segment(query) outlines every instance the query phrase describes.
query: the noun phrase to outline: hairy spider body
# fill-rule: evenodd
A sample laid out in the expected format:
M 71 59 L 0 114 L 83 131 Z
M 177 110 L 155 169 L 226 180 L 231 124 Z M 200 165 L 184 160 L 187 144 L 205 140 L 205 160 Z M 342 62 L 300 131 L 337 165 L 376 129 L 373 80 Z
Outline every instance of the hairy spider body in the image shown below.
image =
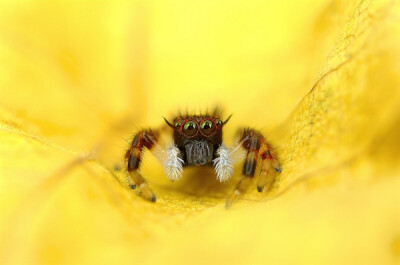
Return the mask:
M 281 173 L 281 168 L 273 149 L 260 132 L 252 129 L 245 129 L 239 130 L 239 137 L 236 146 L 229 148 L 223 143 L 222 134 L 223 127 L 229 120 L 231 115 L 223 122 L 216 110 L 212 115 L 181 115 L 173 119 L 172 123 L 164 118 L 167 125 L 157 130 L 142 130 L 135 135 L 129 148 L 126 153 L 128 180 L 132 189 L 139 187 L 143 197 L 155 203 L 156 197 L 139 171 L 142 155 L 145 148 L 152 152 L 164 166 L 164 170 L 169 179 L 178 181 L 182 174 L 183 168 L 187 166 L 214 166 L 218 181 L 225 182 L 232 176 L 234 163 L 240 158 L 240 149 L 246 153 L 242 170 L 242 177 L 232 194 L 226 203 L 227 208 L 244 193 L 255 174 L 257 163 L 261 159 L 261 169 L 256 187 L 259 192 L 263 191 L 265 186 L 271 187 L 274 180 L 274 173 Z M 173 143 L 163 148 L 160 143 L 161 134 L 166 132 L 172 133 Z
M 198 166 L 205 166 L 207 165 L 212 166 L 212 162 L 216 157 L 216 151 L 222 143 L 222 121 L 216 117 L 208 116 L 189 116 L 185 117 L 179 117 L 173 120 L 174 125 L 166 123 L 174 130 L 173 136 L 175 145 L 181 152 L 185 167 L 193 165 Z

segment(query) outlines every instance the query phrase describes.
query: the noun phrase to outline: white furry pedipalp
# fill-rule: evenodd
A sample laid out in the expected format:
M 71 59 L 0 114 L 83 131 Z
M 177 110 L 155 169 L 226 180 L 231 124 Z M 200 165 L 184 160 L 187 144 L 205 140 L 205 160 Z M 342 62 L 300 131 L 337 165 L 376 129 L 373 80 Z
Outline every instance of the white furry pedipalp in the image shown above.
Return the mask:
M 224 182 L 231 178 L 231 177 L 233 173 L 233 165 L 234 161 L 231 157 L 231 153 L 229 148 L 227 147 L 222 143 L 220 147 L 217 149 L 217 153 L 218 157 L 213 160 L 215 171 L 217 174 L 217 178 L 220 182 Z
M 168 178 L 172 181 L 179 180 L 182 175 L 184 161 L 183 160 L 180 156 L 180 150 L 172 143 L 165 148 L 165 149 L 158 144 L 157 143 L 153 149 L 152 148 L 152 153 L 163 166 L 164 167 L 164 171 Z
M 164 170 L 169 179 L 173 181 L 178 180 L 179 180 L 182 175 L 184 161 L 183 160 L 179 155 L 180 155 L 180 150 L 173 144 L 167 148 L 166 151 L 167 156 L 165 157 L 163 162 Z

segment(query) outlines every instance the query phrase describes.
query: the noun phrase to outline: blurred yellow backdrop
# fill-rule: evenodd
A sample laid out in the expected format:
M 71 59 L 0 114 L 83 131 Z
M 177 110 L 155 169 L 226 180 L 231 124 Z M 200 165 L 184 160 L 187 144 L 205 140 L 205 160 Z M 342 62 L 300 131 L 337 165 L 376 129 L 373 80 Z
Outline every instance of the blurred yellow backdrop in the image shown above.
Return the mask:
M 400 9 L 397 1 L 347 1 L 341 0 L 259 1 L 7 1 L 0 2 L 0 264 L 340 264 L 395 264 L 400 262 L 400 151 L 400 22 Z M 277 189 L 269 194 L 258 194 L 254 186 L 240 202 L 228 211 L 224 209 L 224 201 L 240 175 L 240 164 L 233 179 L 227 184 L 217 183 L 212 171 L 188 169 L 179 183 L 170 183 L 153 157 L 147 152 L 142 171 L 157 195 L 157 204 L 150 204 L 128 189 L 123 170 L 123 154 L 133 133 L 140 128 L 161 125 L 163 116 L 169 116 L 180 110 L 201 111 L 219 104 L 233 117 L 225 131 L 226 142 L 230 143 L 236 127 L 249 126 L 259 129 L 277 146 L 283 169 Z

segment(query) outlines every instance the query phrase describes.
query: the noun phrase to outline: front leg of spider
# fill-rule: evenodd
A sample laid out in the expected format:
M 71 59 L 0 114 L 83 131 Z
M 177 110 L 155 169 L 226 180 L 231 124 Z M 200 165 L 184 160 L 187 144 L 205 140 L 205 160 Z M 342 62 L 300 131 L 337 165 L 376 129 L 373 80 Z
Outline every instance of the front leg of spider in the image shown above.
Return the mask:
M 156 202 L 156 197 L 154 193 L 148 186 L 144 178 L 139 171 L 139 168 L 141 164 L 141 158 L 143 154 L 143 149 L 146 148 L 151 151 L 157 143 L 159 136 L 159 131 L 153 130 L 142 130 L 135 135 L 133 139 L 130 147 L 127 151 L 125 157 L 127 164 L 127 175 L 130 186 L 132 189 L 139 188 L 143 197 L 148 200 L 152 202 Z
M 266 186 L 271 189 L 274 183 L 274 176 L 273 172 L 277 173 L 281 173 L 281 166 L 278 161 L 271 146 L 259 132 L 251 129 L 246 129 L 241 132 L 240 143 L 247 153 L 244 162 L 242 170 L 242 177 L 236 186 L 233 192 L 226 202 L 226 207 L 228 208 L 242 196 L 250 184 L 254 176 L 258 160 L 261 158 L 261 170 L 257 185 L 257 191 L 262 192 Z

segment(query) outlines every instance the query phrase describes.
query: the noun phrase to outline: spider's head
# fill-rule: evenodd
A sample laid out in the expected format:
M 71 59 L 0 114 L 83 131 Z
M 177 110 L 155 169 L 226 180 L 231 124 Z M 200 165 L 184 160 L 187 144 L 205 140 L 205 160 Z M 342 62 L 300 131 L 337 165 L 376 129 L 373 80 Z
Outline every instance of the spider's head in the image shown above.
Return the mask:
M 174 142 L 184 155 L 184 159 L 187 165 L 194 165 L 199 166 L 211 164 L 214 156 L 214 152 L 219 147 L 222 142 L 222 128 L 227 123 L 231 116 L 229 116 L 224 122 L 218 117 L 206 115 L 202 116 L 187 116 L 183 117 L 181 116 L 174 119 L 173 124 L 169 123 L 165 118 L 166 123 L 174 130 Z

